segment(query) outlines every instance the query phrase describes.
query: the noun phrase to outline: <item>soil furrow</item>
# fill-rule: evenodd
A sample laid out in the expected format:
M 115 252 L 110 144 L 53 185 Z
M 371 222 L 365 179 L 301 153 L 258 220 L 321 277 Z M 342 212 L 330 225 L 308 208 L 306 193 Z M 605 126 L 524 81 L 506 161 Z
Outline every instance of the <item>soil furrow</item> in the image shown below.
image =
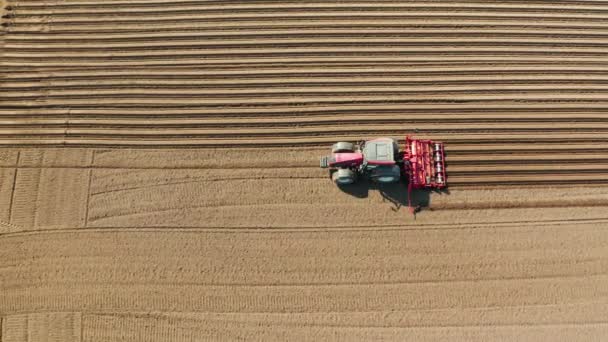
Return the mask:
M 197 14 L 190 11 L 183 13 L 162 12 L 158 15 L 142 12 L 133 12 L 117 14 L 97 14 L 93 16 L 83 15 L 59 14 L 52 14 L 53 22 L 72 25 L 102 22 L 107 25 L 114 24 L 126 24 L 131 22 L 146 23 L 173 22 L 183 21 L 194 22 L 198 21 L 215 22 L 234 22 L 266 20 L 279 18 L 283 20 L 304 19 L 329 19 L 336 20 L 345 19 L 349 20 L 358 19 L 364 20 L 377 19 L 452 19 L 456 18 L 465 20 L 469 19 L 486 20 L 534 20 L 543 21 L 547 20 L 576 21 L 601 21 L 605 19 L 606 14 L 593 11 L 585 13 L 562 13 L 550 11 L 540 13 L 509 11 L 501 12 L 484 10 L 467 12 L 439 10 L 440 11 L 390 11 L 381 9 L 377 11 L 357 11 L 339 10 L 317 11 L 305 11 L 292 13 L 286 11 L 251 13 L 241 13 L 237 11 L 228 13 L 222 11 L 214 14 Z M 47 15 L 35 15 L 29 16 L 25 14 L 19 21 L 26 24 L 37 24 L 41 18 L 47 17 Z
M 395 91 L 413 89 L 428 90 L 431 86 L 439 92 L 445 91 L 457 86 L 462 89 L 472 91 L 479 91 L 499 82 L 498 90 L 523 89 L 542 89 L 557 90 L 562 88 L 569 89 L 576 88 L 582 90 L 601 88 L 608 83 L 608 75 L 604 76 L 580 78 L 570 77 L 554 78 L 524 77 L 516 79 L 502 79 L 498 78 L 485 80 L 480 77 L 476 80 L 472 79 L 452 80 L 448 78 L 444 80 L 436 80 L 430 79 L 423 81 L 398 78 L 393 80 L 383 79 L 352 78 L 348 80 L 338 78 L 330 79 L 318 79 L 314 78 L 265 80 L 230 79 L 229 81 L 221 81 L 196 78 L 182 79 L 171 79 L 161 78 L 157 80 L 140 77 L 131 81 L 123 77 L 119 80 L 98 81 L 93 84 L 84 80 L 79 82 L 73 81 L 55 81 L 45 85 L 38 82 L 24 82 L 6 81 L 3 85 L 9 95 L 16 91 L 25 92 L 46 91 L 62 91 L 96 89 L 102 90 L 113 89 L 120 91 L 135 89 L 149 89 L 159 91 L 165 90 L 180 89 L 191 91 L 198 89 L 218 89 L 233 90 L 266 88 L 294 89 L 298 90 L 304 87 L 311 92 L 318 88 L 323 87 L 330 90 L 339 87 L 347 91 L 352 91 L 369 88 L 376 89 L 383 89 Z M 336 93 L 340 92 L 337 88 Z
M 309 69 L 305 67 L 286 69 L 281 68 L 261 70 L 206 70 L 202 67 L 198 70 L 184 70 L 177 65 L 170 67 L 159 67 L 152 70 L 137 68 L 130 70 L 107 70 L 103 68 L 86 68 L 87 72 L 77 68 L 55 70 L 51 68 L 41 68 L 35 73 L 30 70 L 18 70 L 8 71 L 4 74 L 7 86 L 13 82 L 52 81 L 60 83 L 65 82 L 87 80 L 95 80 L 99 81 L 121 79 L 127 82 L 132 79 L 153 80 L 161 79 L 168 82 L 182 80 L 204 80 L 218 83 L 231 81 L 235 83 L 240 82 L 254 82 L 288 80 L 322 79 L 328 81 L 344 79 L 353 72 L 357 73 L 357 79 L 372 79 L 414 81 L 418 82 L 439 81 L 447 82 L 461 80 L 481 81 L 488 80 L 500 81 L 519 80 L 558 80 L 563 79 L 586 80 L 602 79 L 608 75 L 608 70 L 602 66 L 588 67 L 560 67 L 556 68 L 524 67 L 515 65 L 509 68 L 502 68 L 498 67 L 492 70 L 484 67 L 478 67 L 443 69 L 424 69 L 407 71 L 407 68 L 397 69 L 379 67 L 372 69 L 360 68 L 340 69 L 342 68 Z
M 544 47 L 542 46 L 575 48 L 582 47 L 602 47 L 607 45 L 605 37 L 578 39 L 568 39 L 562 38 L 557 41 L 555 37 L 549 37 L 542 39 L 516 38 L 499 38 L 493 35 L 479 38 L 470 36 L 453 38 L 442 36 L 441 39 L 430 37 L 420 38 L 410 37 L 406 38 L 398 37 L 367 37 L 360 35 L 338 38 L 325 37 L 297 38 L 291 36 L 284 38 L 272 38 L 262 37 L 255 39 L 230 39 L 222 38 L 218 39 L 188 40 L 171 39 L 170 41 L 149 41 L 141 42 L 135 41 L 121 42 L 104 42 L 102 46 L 96 42 L 80 39 L 75 42 L 63 43 L 56 43 L 45 41 L 38 41 L 34 43 L 26 43 L 7 40 L 6 45 L 7 50 L 18 50 L 26 52 L 53 51 L 59 50 L 82 51 L 94 51 L 102 49 L 110 51 L 137 50 L 137 49 L 152 50 L 188 48 L 192 49 L 199 48 L 211 49 L 244 47 L 251 46 L 258 48 L 291 47 L 305 46 L 310 48 L 336 46 L 344 47 L 359 46 L 373 46 L 384 47 L 388 45 L 395 47 L 404 46 L 418 47 L 463 45 L 480 47 L 502 45 L 515 47 L 524 46 Z
M 125 24 L 118 27 L 110 28 L 101 24 L 74 25 L 55 23 L 44 32 L 45 35 L 62 34 L 81 34 L 85 33 L 108 34 L 122 34 L 129 33 L 158 34 L 162 31 L 164 35 L 170 32 L 197 32 L 220 29 L 224 31 L 242 31 L 244 27 L 253 31 L 298 29 L 302 30 L 313 29 L 342 29 L 346 27 L 362 29 L 394 29 L 405 30 L 440 29 L 445 28 L 456 30 L 470 28 L 484 31 L 498 28 L 515 30 L 524 28 L 533 29 L 589 31 L 598 30 L 602 33 L 608 26 L 598 23 L 575 22 L 528 22 L 524 24 L 515 20 L 487 21 L 478 20 L 472 21 L 464 20 L 455 25 L 453 21 L 445 20 L 426 21 L 413 19 L 405 23 L 401 21 L 374 20 L 350 21 L 341 20 L 339 25 L 336 21 L 317 19 L 312 25 L 306 21 L 296 21 L 290 24 L 286 24 L 282 21 L 264 22 L 242 22 L 237 25 L 232 25 L 228 23 L 220 23 L 207 24 L 203 22 L 192 23 L 188 25 L 177 23 L 173 24 L 165 23 L 162 28 L 151 24 L 145 26 L 134 24 Z M 41 25 L 12 23 L 10 33 L 32 35 L 39 34 Z
M 68 125 L 73 128 L 97 128 L 101 129 L 122 128 L 144 128 L 148 127 L 185 129 L 190 128 L 219 128 L 229 126 L 233 128 L 242 128 L 305 127 L 332 126 L 338 125 L 343 126 L 352 125 L 356 127 L 362 124 L 389 124 L 400 125 L 409 124 L 420 130 L 424 130 L 428 124 L 445 124 L 448 128 L 458 124 L 457 128 L 462 128 L 461 124 L 468 124 L 478 127 L 492 127 L 498 125 L 509 127 L 517 127 L 524 124 L 535 124 L 532 126 L 541 126 L 546 125 L 550 130 L 558 124 L 568 123 L 569 127 L 575 128 L 592 123 L 600 125 L 608 122 L 607 117 L 566 116 L 559 118 L 530 117 L 496 118 L 490 115 L 480 118 L 462 118 L 457 116 L 430 118 L 419 120 L 415 117 L 405 118 L 389 118 L 378 116 L 350 117 L 346 119 L 324 118 L 295 118 L 279 120 L 272 118 L 261 118 L 249 119 L 241 118 L 218 120 L 186 118 L 182 119 L 169 119 L 153 116 L 144 116 L 136 120 L 120 117 L 108 117 L 96 115 L 78 117 L 62 115 L 58 118 L 53 118 L 46 116 L 35 118 L 31 116 L 10 118 L 3 116 L 0 120 L 0 129 L 6 127 L 21 128 L 25 129 L 61 127 Z M 152 125 L 143 120 L 155 120 L 156 124 Z
M 93 147 L 97 145 L 107 147 L 123 148 L 141 146 L 152 148 L 200 147 L 228 147 L 232 148 L 255 147 L 299 147 L 312 146 L 316 147 L 333 143 L 337 140 L 348 141 L 358 141 L 361 137 L 346 135 L 330 137 L 303 137 L 293 136 L 289 138 L 281 137 L 269 137 L 265 139 L 232 139 L 228 138 L 202 139 L 188 136 L 176 137 L 132 136 L 128 139 L 120 139 L 112 136 L 82 137 L 75 137 L 71 135 L 64 137 L 38 135 L 32 138 L 20 137 L 3 137 L 0 141 L 0 145 L 9 146 L 38 146 L 43 145 L 54 146 Z M 434 138 L 455 146 L 459 145 L 476 143 L 483 144 L 493 143 L 527 145 L 538 143 L 544 144 L 549 143 L 607 143 L 608 139 L 604 134 L 571 134 L 558 136 L 544 134 L 533 137 L 510 135 L 478 135 L 474 138 L 457 138 L 447 135 L 422 136 L 428 138 Z
M 577 45 L 543 44 L 511 44 L 507 45 L 479 44 L 471 44 L 461 45 L 448 42 L 444 44 L 438 43 L 430 43 L 425 45 L 415 46 L 409 43 L 388 47 L 381 43 L 372 43 L 358 44 L 354 43 L 340 44 L 334 43 L 320 44 L 272 44 L 264 48 L 254 44 L 248 47 L 244 47 L 240 45 L 228 46 L 218 46 L 217 48 L 203 47 L 189 49 L 182 47 L 178 48 L 138 49 L 128 50 L 124 49 L 112 50 L 96 49 L 100 51 L 83 51 L 60 49 L 45 51 L 28 51 L 24 49 L 7 48 L 5 54 L 7 59 L 18 59 L 22 61 L 46 59 L 87 59 L 92 60 L 111 57 L 120 58 L 127 58 L 180 57 L 207 56 L 217 58 L 238 58 L 238 56 L 259 57 L 289 57 L 318 57 L 324 55 L 350 57 L 367 56 L 377 56 L 377 53 L 384 53 L 389 56 L 394 55 L 422 56 L 426 55 L 447 56 L 477 55 L 482 56 L 486 55 L 495 57 L 496 55 L 539 56 L 551 54 L 560 54 L 564 57 L 576 56 L 580 57 L 596 57 L 608 54 L 608 49 L 602 44 Z
M 229 4 L 225 5 L 205 4 L 184 1 L 168 2 L 159 3 L 155 2 L 143 3 L 106 2 L 90 3 L 77 2 L 73 3 L 57 3 L 50 5 L 38 5 L 20 1 L 15 7 L 23 15 L 67 14 L 72 15 L 126 13 L 130 14 L 137 13 L 173 13 L 177 12 L 194 13 L 198 12 L 211 13 L 224 13 L 228 11 L 235 13 L 242 13 L 305 11 L 359 10 L 363 9 L 367 12 L 393 10 L 429 10 L 451 8 L 458 11 L 476 11 L 483 10 L 529 12 L 556 12 L 595 13 L 608 12 L 608 6 L 598 6 L 564 5 L 556 4 L 542 6 L 531 4 L 499 4 L 464 2 L 457 2 L 434 4 L 430 2 L 412 2 L 408 3 L 396 2 L 385 3 L 380 1 L 371 3 L 360 2 L 356 3 L 334 3 L 328 2 L 324 3 L 314 2 L 287 4 Z
M 200 59 L 195 56 L 189 55 L 180 57 L 176 56 L 141 56 L 134 58 L 125 57 L 99 58 L 87 58 L 86 60 L 51 58 L 44 59 L 38 58 L 25 61 L 21 58 L 7 57 L 3 61 L 7 68 L 23 68 L 27 67 L 64 69 L 68 67 L 79 68 L 87 68 L 98 67 L 109 68 L 140 67 L 144 66 L 148 67 L 163 66 L 190 67 L 200 65 Z M 206 58 L 205 67 L 212 68 L 216 67 L 220 69 L 229 66 L 245 63 L 253 65 L 301 65 L 305 64 L 312 65 L 318 65 L 339 63 L 343 65 L 345 63 L 350 64 L 363 63 L 367 65 L 371 63 L 382 64 L 403 62 L 403 56 L 394 56 L 394 54 L 385 54 L 381 56 L 368 54 L 349 55 L 337 57 L 333 56 L 301 56 L 305 54 L 299 54 L 294 56 L 282 57 L 241 56 L 237 58 L 221 59 L 215 56 L 211 58 Z M 592 65 L 605 62 L 606 59 L 588 55 L 578 56 L 578 57 L 565 54 L 541 56 L 543 57 L 515 54 L 500 53 L 493 55 L 478 54 L 465 56 L 428 54 L 422 57 L 418 55 L 412 55 L 407 58 L 409 63 L 418 63 L 422 64 L 446 61 L 456 64 L 466 63 L 471 64 L 483 64 L 510 63 L 532 64 L 545 63 L 549 64 L 564 63 L 578 63 Z M 362 55 L 367 55 L 367 57 L 357 57 Z
M 57 32 L 49 32 L 45 34 L 34 34 L 34 32 L 26 32 L 13 31 L 7 40 L 15 44 L 32 43 L 43 43 L 47 44 L 70 43 L 85 39 L 88 44 L 110 42 L 116 42 L 161 41 L 170 39 L 176 41 L 200 40 L 205 39 L 213 40 L 277 38 L 346 38 L 354 36 L 368 38 L 394 37 L 427 38 L 431 37 L 448 38 L 456 38 L 466 34 L 469 38 L 487 38 L 491 37 L 514 38 L 563 38 L 567 39 L 586 38 L 600 38 L 608 36 L 605 30 L 555 29 L 546 29 L 540 28 L 533 31 L 513 29 L 484 29 L 482 33 L 477 29 L 457 27 L 448 28 L 432 27 L 426 29 L 412 28 L 395 29 L 381 27 L 374 29 L 323 29 L 282 29 L 246 31 L 240 30 L 200 30 L 195 32 L 174 30 L 166 32 L 142 32 L 134 33 L 124 32 L 120 33 L 112 32 L 102 35 L 97 33 L 93 38 L 90 34 L 98 31 L 83 32 L 79 34 L 72 34 Z

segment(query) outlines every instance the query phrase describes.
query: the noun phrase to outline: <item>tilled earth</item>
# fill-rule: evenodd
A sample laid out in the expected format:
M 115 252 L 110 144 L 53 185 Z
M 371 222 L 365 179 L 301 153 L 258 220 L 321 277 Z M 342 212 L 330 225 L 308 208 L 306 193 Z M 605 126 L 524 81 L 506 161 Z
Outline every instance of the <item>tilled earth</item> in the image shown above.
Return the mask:
M 3 0 L 0 45 L 0 252 L 0 341 L 198 341 L 202 340 L 603 341 L 608 335 L 608 28 L 608 1 L 237 1 Z M 365 183 L 343 189 L 336 188 L 317 162 L 333 142 L 386 136 L 402 139 L 408 134 L 445 141 L 450 190 L 436 193 L 416 192 L 411 200 L 425 209 L 411 216 L 405 184 L 381 187 Z

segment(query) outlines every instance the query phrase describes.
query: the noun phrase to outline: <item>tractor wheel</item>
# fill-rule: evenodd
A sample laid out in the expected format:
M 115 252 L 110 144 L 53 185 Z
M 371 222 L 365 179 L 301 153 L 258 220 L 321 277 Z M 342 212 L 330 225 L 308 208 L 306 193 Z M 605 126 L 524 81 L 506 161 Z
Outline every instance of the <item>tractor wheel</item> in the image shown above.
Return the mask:
M 371 178 L 377 183 L 385 184 L 388 183 L 394 183 L 400 180 L 401 171 L 398 165 L 394 165 L 391 167 L 386 169 L 384 168 L 380 168 L 376 169 L 376 173 Z
M 355 174 L 352 170 L 348 169 L 339 169 L 333 173 L 332 176 L 332 180 L 338 185 L 346 185 L 354 183 L 356 175 Z
M 381 176 L 377 178 L 376 177 L 375 181 L 382 184 L 391 183 L 397 182 L 399 179 L 398 177 L 392 176 Z
M 349 142 L 336 142 L 332 147 L 332 153 L 350 153 L 354 152 L 354 144 L 353 144 Z

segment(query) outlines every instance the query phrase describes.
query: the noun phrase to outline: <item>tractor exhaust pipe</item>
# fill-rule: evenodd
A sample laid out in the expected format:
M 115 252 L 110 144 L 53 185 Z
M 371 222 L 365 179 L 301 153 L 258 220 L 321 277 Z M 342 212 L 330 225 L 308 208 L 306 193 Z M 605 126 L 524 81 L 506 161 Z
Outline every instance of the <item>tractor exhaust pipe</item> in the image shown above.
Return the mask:
M 320 158 L 320 167 L 323 168 L 328 168 L 329 164 L 329 158 L 326 156 Z

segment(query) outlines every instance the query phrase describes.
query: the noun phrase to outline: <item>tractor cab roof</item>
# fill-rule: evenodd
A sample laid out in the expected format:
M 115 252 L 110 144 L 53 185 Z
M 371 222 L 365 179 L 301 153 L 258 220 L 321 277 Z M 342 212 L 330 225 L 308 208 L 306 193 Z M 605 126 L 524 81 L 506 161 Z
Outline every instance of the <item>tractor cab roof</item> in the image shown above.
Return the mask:
M 388 138 L 379 138 L 373 140 L 367 141 L 364 146 L 363 151 L 364 156 L 367 163 L 373 165 L 392 165 L 396 163 L 395 158 L 398 152 L 399 148 L 397 143 L 394 139 Z

